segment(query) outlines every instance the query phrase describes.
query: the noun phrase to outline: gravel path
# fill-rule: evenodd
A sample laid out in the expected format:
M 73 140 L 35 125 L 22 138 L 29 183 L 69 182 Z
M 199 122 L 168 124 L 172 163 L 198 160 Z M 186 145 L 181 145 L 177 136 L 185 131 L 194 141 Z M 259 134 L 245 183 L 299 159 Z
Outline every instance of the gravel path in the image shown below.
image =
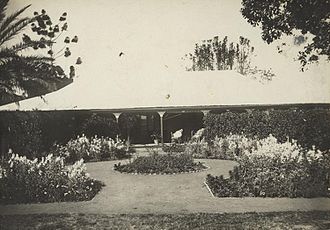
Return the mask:
M 104 182 L 106 185 L 101 191 L 93 200 L 86 202 L 73 202 L 41 204 L 8 205 L 0 206 L 0 214 L 62 213 L 85 213 L 108 214 L 133 213 L 188 213 L 203 212 L 212 213 L 235 212 L 259 212 L 282 211 L 294 211 L 299 210 L 303 211 L 316 210 L 330 210 L 330 199 L 326 198 L 319 198 L 309 199 L 299 198 L 295 199 L 283 198 L 213 198 L 203 183 L 207 174 L 220 175 L 228 176 L 228 171 L 232 169 L 236 162 L 220 160 L 199 160 L 211 168 L 204 171 L 196 173 L 172 175 L 138 175 L 122 174 L 113 170 L 113 164 L 119 161 L 87 163 L 87 169 L 91 176 Z

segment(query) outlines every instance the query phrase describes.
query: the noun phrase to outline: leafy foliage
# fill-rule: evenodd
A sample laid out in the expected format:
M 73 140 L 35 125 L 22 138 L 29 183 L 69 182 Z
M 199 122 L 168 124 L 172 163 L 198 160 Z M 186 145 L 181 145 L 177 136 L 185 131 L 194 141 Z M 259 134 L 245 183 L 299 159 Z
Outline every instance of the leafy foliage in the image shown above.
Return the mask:
M 262 29 L 262 37 L 268 44 L 275 40 L 279 39 L 284 35 L 292 35 L 294 30 L 300 31 L 302 35 L 309 34 L 313 35 L 312 43 L 307 44 L 304 48 L 304 50 L 299 52 L 299 59 L 303 69 L 306 64 L 316 62 L 318 61 L 320 55 L 325 55 L 330 61 L 330 24 L 329 20 L 330 14 L 330 2 L 326 0 L 315 1 L 311 0 L 284 0 L 280 1 L 262 0 L 242 0 L 242 7 L 241 11 L 244 18 L 253 26 L 260 26 Z
M 54 45 L 59 43 L 58 40 L 64 36 L 68 29 L 67 16 L 68 16 L 66 12 L 62 14 L 57 23 L 53 23 L 53 21 L 49 15 L 48 15 L 44 9 L 40 12 L 34 12 L 35 22 L 31 24 L 31 28 L 32 32 L 36 33 L 40 38 L 38 42 L 34 42 L 28 35 L 24 34 L 23 40 L 27 43 L 34 43 L 33 47 L 35 50 L 40 49 L 48 49 L 47 54 L 52 60 L 55 60 L 62 56 L 68 57 L 72 54 L 70 49 L 69 44 L 73 44 L 78 42 L 78 35 L 74 35 L 71 40 L 69 36 L 65 36 L 64 41 L 63 39 L 64 46 L 56 52 Z M 75 67 L 70 65 L 70 78 L 73 78 L 75 74 Z M 81 58 L 82 57 L 78 57 L 76 63 L 78 65 L 82 63 Z
M 86 168 L 82 160 L 69 167 L 64 166 L 64 159 L 60 157 L 54 157 L 50 155 L 40 160 L 29 160 L 25 157 L 21 157 L 17 155 L 13 154 L 9 160 L 0 165 L 0 203 L 25 203 L 48 202 L 75 201 L 80 201 L 91 200 L 101 189 L 103 184 L 99 181 L 90 178 L 86 172 Z
M 200 44 L 196 43 L 193 55 L 192 53 L 184 56 L 192 62 L 191 67 L 186 68 L 189 71 L 196 71 L 219 70 L 235 70 L 243 75 L 247 75 L 264 80 L 270 80 L 276 75 L 270 70 L 261 70 L 256 67 L 257 66 L 253 67 L 251 63 L 251 58 L 254 53 L 254 47 L 250 45 L 250 40 L 241 36 L 240 35 L 238 43 L 230 42 L 229 43 L 228 38 L 229 37 L 225 36 L 222 41 L 217 35 L 213 39 L 205 40 Z
M 168 174 L 194 171 L 203 169 L 206 167 L 201 163 L 195 163 L 193 158 L 191 154 L 184 153 L 170 154 L 159 154 L 156 152 L 154 152 L 148 156 L 142 156 L 138 157 L 131 162 L 123 165 L 119 164 L 115 164 L 115 170 L 122 172 L 133 173 L 157 173 L 157 174 L 161 173 Z
M 42 131 L 42 127 L 41 122 L 37 113 L 33 112 L 29 113 L 21 112 L 16 112 L 14 113 L 1 113 L 0 119 L 1 129 L 1 135 L 7 139 L 7 146 L 15 152 L 21 152 L 22 154 L 30 159 L 41 156 L 38 154 L 43 150 Z
M 223 197 L 233 196 L 234 197 L 248 196 L 265 197 L 311 197 L 328 196 L 328 188 L 330 185 L 329 177 L 330 165 L 330 156 L 328 152 L 322 153 L 318 150 L 314 149 L 310 150 L 304 150 L 295 142 L 288 141 L 284 143 L 278 143 L 276 139 L 271 136 L 256 142 L 256 147 L 249 149 L 244 147 L 241 155 L 235 158 L 239 164 L 230 173 L 230 177 L 216 176 L 208 175 L 206 180 L 211 189 L 216 196 Z

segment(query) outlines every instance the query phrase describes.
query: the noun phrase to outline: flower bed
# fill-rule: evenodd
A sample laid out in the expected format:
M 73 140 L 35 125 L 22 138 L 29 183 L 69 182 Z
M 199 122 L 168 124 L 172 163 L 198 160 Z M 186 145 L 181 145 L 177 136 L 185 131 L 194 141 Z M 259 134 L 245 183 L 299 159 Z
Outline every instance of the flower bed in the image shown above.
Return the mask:
M 114 169 L 120 172 L 132 173 L 155 174 L 153 173 L 160 174 L 168 174 L 188 172 L 193 172 L 201 170 L 206 168 L 201 162 L 195 163 L 193 157 L 189 154 L 184 153 L 168 154 L 164 154 L 152 153 L 151 155 L 138 157 L 131 162 L 123 165 L 119 164 L 115 164 Z
M 116 141 L 110 138 L 106 137 L 102 137 L 100 138 L 96 136 L 92 138 L 89 138 L 84 135 L 71 140 L 64 146 L 56 146 L 53 154 L 65 157 L 65 161 L 68 163 L 73 163 L 83 158 L 86 161 L 94 161 L 111 160 L 122 159 L 130 157 L 129 151 L 123 141 L 120 140 Z
M 102 182 L 90 178 L 86 172 L 86 168 L 82 159 L 70 167 L 65 167 L 63 157 L 53 157 L 51 154 L 39 161 L 37 159 L 32 160 L 13 154 L 9 160 L 1 165 L 0 170 L 0 204 L 15 203 L 35 203 L 71 201 L 82 201 L 91 200 L 101 189 L 103 185 Z
M 236 158 L 239 164 L 230 173 L 230 177 L 216 176 L 208 175 L 206 181 L 215 196 L 222 197 L 241 197 L 245 196 L 264 197 L 324 197 L 328 196 L 329 178 L 330 166 L 329 153 L 323 153 L 316 149 L 308 150 L 303 149 L 294 141 L 288 141 L 284 143 L 278 143 L 276 139 L 271 136 L 256 142 L 256 146 L 250 149 L 245 147 L 240 156 Z

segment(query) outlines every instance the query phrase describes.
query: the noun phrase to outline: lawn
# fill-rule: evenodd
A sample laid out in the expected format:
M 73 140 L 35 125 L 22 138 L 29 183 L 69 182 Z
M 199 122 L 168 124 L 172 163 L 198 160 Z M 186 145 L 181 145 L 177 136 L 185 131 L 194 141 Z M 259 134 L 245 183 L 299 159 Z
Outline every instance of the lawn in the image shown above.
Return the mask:
M 47 214 L 37 215 L 26 215 L 0 216 L 0 229 L 92 229 L 330 229 L 330 212 L 312 211 L 314 212 L 283 212 L 261 213 L 223 214 L 207 214 L 203 213 L 187 214 L 165 214 L 161 215 L 147 214 L 126 214 L 108 215 L 86 214 L 61 214 L 51 215 Z

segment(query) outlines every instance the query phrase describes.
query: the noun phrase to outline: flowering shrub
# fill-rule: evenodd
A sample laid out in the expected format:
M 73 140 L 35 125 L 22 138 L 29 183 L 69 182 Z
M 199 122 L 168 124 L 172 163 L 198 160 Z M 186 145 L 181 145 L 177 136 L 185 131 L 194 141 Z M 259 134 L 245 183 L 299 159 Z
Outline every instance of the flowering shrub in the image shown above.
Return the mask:
M 194 171 L 203 169 L 206 167 L 201 163 L 195 163 L 193 158 L 191 154 L 184 153 L 162 154 L 158 154 L 156 151 L 148 156 L 144 156 L 138 157 L 130 163 L 123 165 L 120 164 L 116 165 L 114 169 L 121 172 L 136 173 L 161 173 L 170 174 L 174 173 Z
M 24 157 L 13 154 L 10 159 L 1 166 L 0 175 L 0 203 L 23 203 L 46 202 L 75 201 L 91 200 L 101 189 L 103 185 L 101 182 L 93 179 L 86 173 L 86 169 L 82 159 L 73 165 L 65 168 L 64 159 L 61 157 L 55 157 L 51 154 L 44 158 L 38 161 L 38 159 L 30 160 Z
M 97 161 L 109 159 L 111 160 L 118 159 L 122 159 L 128 157 L 128 153 L 127 148 L 123 141 L 120 140 L 116 141 L 108 137 L 104 138 L 105 137 L 98 138 L 96 135 L 92 138 L 88 138 L 84 135 L 80 136 L 75 139 L 70 140 L 65 146 L 56 146 L 55 153 L 57 155 L 64 156 L 67 163 L 72 163 L 78 160 L 83 159 L 86 161 Z
M 210 152 L 209 146 L 207 142 L 206 142 L 204 138 L 200 140 L 192 140 L 187 143 L 186 144 L 185 152 L 193 155 L 193 157 L 198 158 L 209 158 Z
M 249 151 L 256 146 L 258 140 L 249 138 L 243 135 L 232 135 L 232 134 L 222 138 L 216 136 L 214 140 L 209 143 L 203 138 L 200 140 L 192 140 L 186 144 L 186 152 L 191 153 L 196 158 L 206 158 L 219 159 L 234 160 L 244 152 L 244 151 L 249 150 Z
M 236 159 L 240 165 L 234 167 L 233 171 L 230 172 L 230 177 L 216 176 L 208 175 L 206 181 L 215 195 L 221 197 L 236 196 L 281 197 L 319 197 L 328 195 L 330 164 L 329 157 L 329 153 L 324 153 L 314 148 L 307 150 L 298 145 L 296 141 L 287 141 L 283 143 L 279 143 L 275 137 L 271 136 L 267 138 L 253 142 L 252 147 L 248 145 L 241 149 L 241 154 Z

